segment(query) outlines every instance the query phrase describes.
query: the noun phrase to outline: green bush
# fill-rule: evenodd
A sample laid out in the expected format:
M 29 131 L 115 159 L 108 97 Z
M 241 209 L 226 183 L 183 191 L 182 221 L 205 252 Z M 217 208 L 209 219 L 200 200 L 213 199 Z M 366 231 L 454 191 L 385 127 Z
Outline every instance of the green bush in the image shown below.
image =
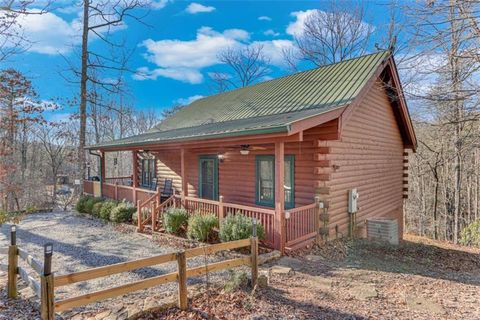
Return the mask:
M 109 220 L 111 212 L 117 205 L 115 202 L 111 201 L 104 201 L 100 211 L 100 218 L 104 219 L 105 220 Z
M 85 196 L 81 196 L 77 202 L 75 207 L 78 212 L 83 213 L 87 213 L 86 208 L 86 204 L 88 200 L 94 199 L 90 196 L 86 195 Z
M 221 242 L 225 242 L 237 240 L 246 239 L 252 236 L 253 224 L 252 219 L 238 213 L 235 215 L 229 215 L 222 221 L 219 234 Z M 259 239 L 263 239 L 265 234 L 263 226 L 259 223 L 257 223 L 257 236 Z
M 118 223 L 124 222 L 128 222 L 132 220 L 132 216 L 135 211 L 136 213 L 136 209 L 133 205 L 126 202 L 122 202 L 112 209 L 110 213 L 110 221 Z
M 169 208 L 164 214 L 163 219 L 166 232 L 174 234 L 180 234 L 182 227 L 186 227 L 188 220 L 188 214 L 186 210 L 182 208 Z
M 93 208 L 96 203 L 103 202 L 103 200 L 102 198 L 94 197 L 96 198 L 91 198 L 86 201 L 85 204 L 85 212 L 89 214 L 92 214 L 93 212 Z
M 91 214 L 94 216 L 99 217 L 100 217 L 100 215 L 101 209 L 104 203 L 105 202 L 98 202 L 94 204 L 92 210 Z
M 464 245 L 473 246 L 479 246 L 480 248 L 480 220 L 476 220 L 461 231 L 460 238 L 460 243 Z
M 215 215 L 212 214 L 204 215 L 197 214 L 192 216 L 188 219 L 188 225 L 187 236 L 191 239 L 195 239 L 201 241 L 206 241 L 211 235 L 214 228 L 218 228 L 219 224 L 218 220 Z

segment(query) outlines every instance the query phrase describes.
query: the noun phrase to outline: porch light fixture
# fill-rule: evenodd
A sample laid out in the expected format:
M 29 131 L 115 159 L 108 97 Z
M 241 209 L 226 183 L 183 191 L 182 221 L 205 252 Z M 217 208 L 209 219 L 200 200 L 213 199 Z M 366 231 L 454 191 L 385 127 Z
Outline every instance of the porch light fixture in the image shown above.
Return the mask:
M 243 155 L 248 155 L 250 151 L 249 148 L 251 146 L 247 145 L 241 145 L 241 147 L 240 154 Z
M 218 154 L 217 159 L 218 157 L 218 160 L 222 163 L 223 162 L 225 158 L 224 154 Z

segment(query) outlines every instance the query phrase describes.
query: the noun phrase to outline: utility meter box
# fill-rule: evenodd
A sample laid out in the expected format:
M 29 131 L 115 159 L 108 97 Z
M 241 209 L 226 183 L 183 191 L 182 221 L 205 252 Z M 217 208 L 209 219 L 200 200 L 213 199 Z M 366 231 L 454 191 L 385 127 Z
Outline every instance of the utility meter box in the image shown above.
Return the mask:
M 357 189 L 350 189 L 348 193 L 348 212 L 351 214 L 357 213 L 358 209 L 358 201 L 359 195 L 357 191 Z

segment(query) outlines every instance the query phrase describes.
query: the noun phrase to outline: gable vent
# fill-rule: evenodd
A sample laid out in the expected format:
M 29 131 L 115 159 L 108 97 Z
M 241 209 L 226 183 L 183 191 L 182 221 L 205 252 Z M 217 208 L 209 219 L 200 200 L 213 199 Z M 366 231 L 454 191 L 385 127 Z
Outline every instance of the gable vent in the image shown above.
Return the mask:
M 398 245 L 399 243 L 398 225 L 397 220 L 393 219 L 386 219 L 377 218 L 373 219 L 367 219 L 367 235 L 368 239 L 384 241 L 388 242 L 393 245 Z

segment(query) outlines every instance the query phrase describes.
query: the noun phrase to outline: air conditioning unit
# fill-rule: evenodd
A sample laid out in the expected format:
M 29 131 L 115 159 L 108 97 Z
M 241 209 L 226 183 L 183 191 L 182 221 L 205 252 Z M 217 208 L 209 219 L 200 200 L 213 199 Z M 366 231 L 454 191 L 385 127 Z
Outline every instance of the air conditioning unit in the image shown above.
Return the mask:
M 368 239 L 384 241 L 388 242 L 393 245 L 398 245 L 399 243 L 398 223 L 396 219 L 391 219 L 374 218 L 370 219 L 367 219 L 367 237 Z

